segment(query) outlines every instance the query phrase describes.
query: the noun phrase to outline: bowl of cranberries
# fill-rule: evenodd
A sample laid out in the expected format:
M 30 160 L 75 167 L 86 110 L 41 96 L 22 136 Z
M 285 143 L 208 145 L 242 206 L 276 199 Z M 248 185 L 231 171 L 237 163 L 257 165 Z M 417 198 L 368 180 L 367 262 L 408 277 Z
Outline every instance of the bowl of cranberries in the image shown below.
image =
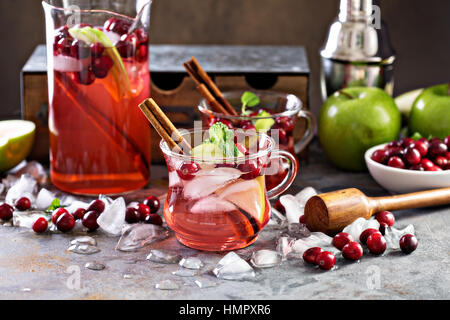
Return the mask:
M 375 146 L 366 151 L 365 156 L 365 160 L 370 173 L 375 180 L 383 187 L 388 190 L 395 193 L 404 193 L 437 188 L 450 187 L 450 135 L 444 139 L 434 138 L 428 139 L 424 138 L 420 138 L 416 140 L 408 137 L 385 144 Z

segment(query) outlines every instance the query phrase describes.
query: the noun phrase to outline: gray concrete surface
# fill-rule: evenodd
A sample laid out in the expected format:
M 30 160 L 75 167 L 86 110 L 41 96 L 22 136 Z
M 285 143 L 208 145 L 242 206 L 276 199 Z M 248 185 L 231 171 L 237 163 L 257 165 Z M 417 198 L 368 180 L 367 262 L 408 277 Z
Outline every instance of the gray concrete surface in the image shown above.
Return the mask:
M 116 252 L 114 248 L 118 239 L 94 233 L 102 252 L 87 257 L 65 251 L 74 235 L 37 235 L 28 230 L 0 226 L 0 299 L 446 299 L 450 299 L 449 238 L 450 206 L 434 208 L 411 210 L 396 213 L 398 227 L 414 224 L 419 242 L 418 249 L 410 255 L 405 255 L 400 252 L 392 252 L 380 257 L 366 255 L 358 262 L 338 261 L 336 270 L 325 272 L 305 265 L 298 259 L 287 260 L 277 267 L 257 270 L 256 280 L 243 282 L 219 280 L 210 272 L 224 254 L 201 252 L 184 247 L 173 237 L 131 253 Z M 386 194 L 371 178 L 367 173 L 348 173 L 339 171 L 328 164 L 315 143 L 310 151 L 310 162 L 303 165 L 291 192 L 295 193 L 305 186 L 311 185 L 316 188 L 325 191 L 348 187 L 358 187 L 371 197 Z M 159 265 L 145 260 L 151 248 L 176 250 L 181 256 L 198 256 L 205 264 L 198 277 L 178 277 L 170 273 L 178 269 L 178 265 Z M 275 248 L 275 243 L 279 230 L 264 229 L 255 244 L 237 252 L 244 256 L 260 248 Z M 156 289 L 155 284 L 165 279 L 171 279 L 179 284 L 180 290 L 166 291 Z M 199 289 L 193 281 L 198 278 L 205 278 L 217 282 L 217 287 Z M 83 266 L 91 260 L 106 264 L 106 269 L 99 271 L 88 270 Z M 159 186 L 165 174 L 164 167 L 153 167 L 153 175 Z M 73 276 L 80 270 L 80 288 L 74 288 Z

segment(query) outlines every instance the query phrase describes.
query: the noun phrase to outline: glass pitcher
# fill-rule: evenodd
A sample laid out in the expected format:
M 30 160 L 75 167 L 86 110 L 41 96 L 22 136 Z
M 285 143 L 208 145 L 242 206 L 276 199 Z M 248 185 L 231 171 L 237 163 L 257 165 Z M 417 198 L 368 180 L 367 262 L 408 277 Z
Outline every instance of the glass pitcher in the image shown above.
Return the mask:
M 43 2 L 46 21 L 49 107 L 50 155 L 51 180 L 59 189 L 76 194 L 117 194 L 139 189 L 146 185 L 150 177 L 150 129 L 145 118 L 138 108 L 139 103 L 150 96 L 149 47 L 150 0 L 110 0 L 106 1 L 84 0 L 48 0 Z

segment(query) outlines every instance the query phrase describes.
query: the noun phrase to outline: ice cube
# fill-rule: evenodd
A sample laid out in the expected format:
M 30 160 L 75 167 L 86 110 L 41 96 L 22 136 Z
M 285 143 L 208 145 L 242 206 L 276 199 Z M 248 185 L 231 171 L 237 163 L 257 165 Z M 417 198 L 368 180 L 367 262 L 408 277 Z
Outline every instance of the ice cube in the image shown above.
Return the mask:
M 73 245 L 80 245 L 84 244 L 88 245 L 95 246 L 97 245 L 97 241 L 93 238 L 89 236 L 79 236 L 81 237 L 77 237 L 72 240 L 71 240 L 70 244 Z
M 123 251 L 134 251 L 154 242 L 159 241 L 165 239 L 169 236 L 169 231 L 165 228 L 156 225 L 150 224 L 140 224 L 138 223 L 126 228 L 123 233 L 116 246 L 116 250 Z
M 208 288 L 217 286 L 217 283 L 208 279 L 204 278 L 198 278 L 198 279 L 194 281 L 196 285 L 200 288 Z
M 236 206 L 227 200 L 221 199 L 214 195 L 210 196 L 199 200 L 191 207 L 190 212 L 196 214 L 201 214 L 205 213 L 221 211 L 222 212 L 226 212 L 236 210 Z
M 169 173 L 169 187 L 173 187 L 180 186 L 182 185 L 182 181 L 177 172 L 178 171 L 172 171 L 170 172 Z
M 9 204 L 13 204 L 18 198 L 22 197 L 26 197 L 30 199 L 30 201 L 34 202 L 34 198 L 33 194 L 35 191 L 37 183 L 35 179 L 28 174 L 23 174 L 17 182 L 13 184 L 11 188 L 8 191 L 6 195 L 5 202 Z
M 85 264 L 85 268 L 92 270 L 98 271 L 103 270 L 107 267 L 103 264 L 95 262 L 89 262 Z
M 80 208 L 87 209 L 90 203 L 77 200 L 75 200 L 72 202 L 66 207 L 64 208 L 70 212 L 74 212 L 76 210 Z M 68 202 L 63 202 L 64 204 Z
M 305 206 L 307 201 L 312 197 L 318 194 L 316 190 L 317 189 L 315 189 L 311 187 L 306 187 L 296 195 L 295 196 L 295 197 L 299 204 L 300 205 L 304 207 Z
M 15 211 L 13 214 L 13 226 L 17 227 L 21 227 L 31 229 L 33 224 L 38 218 L 42 217 L 47 218 L 43 213 L 43 212 L 39 211 L 23 212 Z
M 121 197 L 119 197 L 110 204 L 106 206 L 105 211 L 101 214 L 97 220 L 98 226 L 99 224 L 100 229 L 114 236 L 117 236 L 121 234 L 122 228 L 125 223 L 125 215 L 126 207 L 124 199 Z
M 292 250 L 292 246 L 294 245 L 295 239 L 293 239 L 289 237 L 280 237 L 277 241 L 277 246 L 276 250 L 280 253 L 284 260 L 288 255 Z
M 185 183 L 183 193 L 184 197 L 191 199 L 196 199 L 203 198 L 213 193 L 217 190 L 240 177 L 241 173 L 239 170 L 233 168 L 221 167 L 209 171 L 205 170 L 200 170 L 196 175 L 194 179 Z
M 158 263 L 169 264 L 173 264 L 177 263 L 181 260 L 181 256 L 174 254 L 164 250 L 151 250 L 149 254 L 146 259 L 153 262 Z
M 24 174 L 28 174 L 32 177 L 41 185 L 46 184 L 50 181 L 48 181 L 48 176 L 47 172 L 42 165 L 38 162 L 34 161 L 31 161 L 27 163 L 15 173 L 16 176 L 20 176 Z
M 55 194 L 44 188 L 40 190 L 36 198 L 35 205 L 37 209 L 45 210 L 50 206 L 52 202 L 55 198 Z
M 256 267 L 261 268 L 267 268 L 274 267 L 282 263 L 282 255 L 278 252 L 276 251 L 263 249 L 253 253 L 253 255 L 251 259 L 251 263 Z
M 286 217 L 289 224 L 292 223 L 298 223 L 299 221 L 300 216 L 304 214 L 304 206 L 301 205 L 293 195 L 285 195 L 281 196 L 279 200 L 284 207 L 286 212 Z
M 295 240 L 295 241 L 292 247 L 292 251 L 298 255 L 302 255 L 307 249 L 314 247 L 321 247 L 322 249 L 334 252 L 336 251 L 332 245 L 332 238 L 324 233 L 318 232 L 312 232 L 310 236 L 301 239 Z
M 397 229 L 393 227 L 389 227 L 385 229 L 385 233 L 384 237 L 386 241 L 387 248 L 389 249 L 396 250 L 400 249 L 400 247 L 399 242 L 401 237 L 406 234 L 410 234 L 414 235 L 415 231 L 414 226 L 411 224 L 409 225 L 403 229 Z
M 271 209 L 272 215 L 271 213 L 271 218 L 268 225 L 269 226 L 281 228 L 285 227 L 287 221 L 286 217 L 277 210 L 276 209 L 272 207 Z
M 164 280 L 159 283 L 155 285 L 155 288 L 162 290 L 178 290 L 179 288 L 178 284 L 176 282 L 166 279 L 168 280 Z
M 20 179 L 14 175 L 10 174 L 9 174 L 5 177 L 7 178 L 2 179 L 2 183 L 5 187 L 6 190 L 8 190 Z
M 349 225 L 344 228 L 343 231 L 349 234 L 353 237 L 354 241 L 360 242 L 360 236 L 363 231 L 370 228 L 373 228 L 378 230 L 380 226 L 379 222 L 375 219 L 373 217 L 368 220 L 364 218 L 360 217 L 353 222 Z
M 172 272 L 172 274 L 181 277 L 192 277 L 198 275 L 198 270 L 193 270 L 182 268 L 179 269 L 179 270 Z
M 180 266 L 184 268 L 195 270 L 198 270 L 204 266 L 203 262 L 199 259 L 195 257 L 189 257 L 187 258 L 183 258 L 179 263 Z
M 216 267 L 213 271 L 217 278 L 221 279 L 230 280 L 251 280 L 255 278 L 255 273 L 253 269 L 246 261 L 241 258 L 234 252 L 230 252 L 221 259 Z
M 288 235 L 296 239 L 309 237 L 311 234 L 311 233 L 305 224 L 296 223 L 292 223 L 288 225 Z
M 71 245 L 67 250 L 70 252 L 76 253 L 78 254 L 87 255 L 94 254 L 100 252 L 100 250 L 98 247 L 86 244 L 73 244 L 75 245 Z

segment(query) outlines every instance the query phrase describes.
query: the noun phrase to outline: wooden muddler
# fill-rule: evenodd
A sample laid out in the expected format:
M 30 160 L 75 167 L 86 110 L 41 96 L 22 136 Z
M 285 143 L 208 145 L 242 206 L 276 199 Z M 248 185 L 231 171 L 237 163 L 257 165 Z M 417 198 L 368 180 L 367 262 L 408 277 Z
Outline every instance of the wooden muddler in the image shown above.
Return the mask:
M 386 210 L 390 211 L 442 205 L 450 203 L 450 188 L 444 188 L 400 195 L 381 197 L 368 197 L 358 189 L 353 188 L 320 194 L 309 199 L 305 208 L 305 219 L 308 229 L 312 231 L 319 231 L 329 234 L 333 234 L 342 231 L 342 229 L 360 217 L 368 219 L 374 214 Z

